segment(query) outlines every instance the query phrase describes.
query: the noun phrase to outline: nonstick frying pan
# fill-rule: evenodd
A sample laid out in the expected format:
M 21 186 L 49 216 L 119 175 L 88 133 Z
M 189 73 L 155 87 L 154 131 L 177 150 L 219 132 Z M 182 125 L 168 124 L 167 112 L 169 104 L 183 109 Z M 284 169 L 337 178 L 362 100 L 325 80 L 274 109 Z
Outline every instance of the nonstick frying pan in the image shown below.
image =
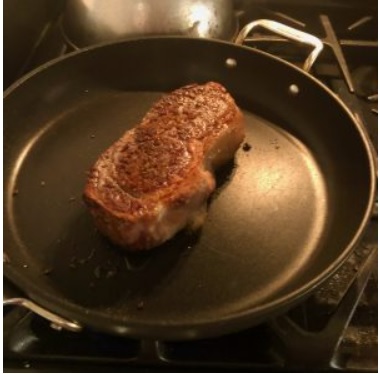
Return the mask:
M 353 116 L 335 95 L 306 72 L 266 53 L 225 42 L 171 37 L 125 41 L 82 50 L 44 65 L 15 83 L 4 95 L 4 161 L 5 199 L 4 230 L 5 237 L 4 270 L 5 277 L 24 292 L 27 298 L 12 298 L 5 302 L 25 305 L 66 328 L 78 331 L 83 326 L 115 334 L 165 339 L 188 339 L 220 335 L 253 325 L 285 311 L 306 296 L 338 269 L 358 241 L 369 218 L 374 198 L 375 169 L 368 138 Z M 138 122 L 154 101 L 164 93 L 189 83 L 201 83 L 215 80 L 226 86 L 244 112 L 246 121 L 246 145 L 237 152 L 235 160 L 217 173 L 218 188 L 210 200 L 207 219 L 200 233 L 181 232 L 160 248 L 133 256 L 115 248 L 95 230 L 90 216 L 81 199 L 87 171 L 102 151 Z M 261 21 L 254 24 L 268 27 L 299 40 L 305 40 L 305 35 L 273 22 Z M 308 69 L 319 51 L 314 51 L 305 64 Z M 241 41 L 253 25 L 249 25 L 239 37 Z

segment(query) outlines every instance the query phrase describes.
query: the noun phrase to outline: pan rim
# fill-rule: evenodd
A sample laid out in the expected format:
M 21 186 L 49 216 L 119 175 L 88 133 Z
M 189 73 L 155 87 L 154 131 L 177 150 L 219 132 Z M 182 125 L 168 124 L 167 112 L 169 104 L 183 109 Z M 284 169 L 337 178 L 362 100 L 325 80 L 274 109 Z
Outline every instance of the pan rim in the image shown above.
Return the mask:
M 229 42 L 209 39 L 198 39 L 174 36 L 170 37 L 161 37 L 130 38 L 116 42 L 109 42 L 81 49 L 55 59 L 44 64 L 25 75 L 12 84 L 4 93 L 4 100 L 8 97 L 20 86 L 36 75 L 48 68 L 74 56 L 113 45 L 124 44 L 131 42 L 144 42 L 148 40 L 180 40 L 191 41 L 195 43 L 211 43 L 225 45 L 235 48 L 242 48 L 252 53 L 257 53 L 287 66 L 302 74 L 319 86 L 325 92 L 329 95 L 346 114 L 358 132 L 368 157 L 370 183 L 369 187 L 367 207 L 361 222 L 351 239 L 338 258 L 313 279 L 299 288 L 279 298 L 255 307 L 226 316 L 217 320 L 209 320 L 199 321 L 190 325 L 162 322 L 149 323 L 133 322 L 127 327 L 127 322 L 123 325 L 118 322 L 110 326 L 110 320 L 95 312 L 85 315 L 83 307 L 68 300 L 64 300 L 55 294 L 51 294 L 39 289 L 33 284 L 27 284 L 21 270 L 4 266 L 4 275 L 27 293 L 33 295 L 32 299 L 49 308 L 53 305 L 52 311 L 57 312 L 66 317 L 75 317 L 79 315 L 83 317 L 80 321 L 94 328 L 123 335 L 131 335 L 146 336 L 152 334 L 143 331 L 161 331 L 164 336 L 171 336 L 175 339 L 185 339 L 194 337 L 189 333 L 196 330 L 196 337 L 209 336 L 211 331 L 227 325 L 237 325 L 239 320 L 241 327 L 251 325 L 250 320 L 262 318 L 269 314 L 291 306 L 314 290 L 337 270 L 344 262 L 358 243 L 370 218 L 375 196 L 375 185 L 376 165 L 369 137 L 365 130 L 354 115 L 338 96 L 322 83 L 310 74 L 286 61 L 262 51 L 252 49 L 248 47 L 235 45 Z M 223 327 L 223 334 L 228 329 Z M 230 328 L 231 332 L 237 328 Z

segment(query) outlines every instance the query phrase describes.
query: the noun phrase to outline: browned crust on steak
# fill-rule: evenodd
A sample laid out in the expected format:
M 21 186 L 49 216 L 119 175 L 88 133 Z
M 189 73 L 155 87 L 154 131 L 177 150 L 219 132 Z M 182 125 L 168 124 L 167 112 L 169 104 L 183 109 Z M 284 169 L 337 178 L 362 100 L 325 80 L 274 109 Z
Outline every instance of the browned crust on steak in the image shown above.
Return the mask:
M 125 248 L 134 250 L 151 248 L 162 243 L 191 222 L 196 214 L 204 205 L 215 186 L 212 170 L 232 157 L 244 136 L 244 132 L 241 113 L 232 98 L 220 84 L 212 82 L 203 85 L 188 85 L 165 96 L 154 104 L 138 126 L 126 133 L 102 154 L 90 171 L 84 193 L 84 199 L 90 210 L 100 231 L 110 238 L 113 242 Z

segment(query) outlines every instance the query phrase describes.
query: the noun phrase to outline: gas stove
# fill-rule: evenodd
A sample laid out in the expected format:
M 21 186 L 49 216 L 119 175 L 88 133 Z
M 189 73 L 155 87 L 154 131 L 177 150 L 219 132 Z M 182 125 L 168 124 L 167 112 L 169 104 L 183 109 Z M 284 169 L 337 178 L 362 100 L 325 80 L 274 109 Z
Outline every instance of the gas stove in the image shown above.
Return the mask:
M 31 372 L 41 371 L 54 372 L 71 371 L 116 372 L 129 370 L 138 371 L 249 371 L 332 371 L 377 372 L 377 247 L 378 243 L 377 212 L 377 207 L 360 244 L 337 273 L 304 302 L 284 315 L 268 322 L 237 333 L 217 338 L 184 342 L 172 342 L 129 339 L 106 335 L 89 330 L 79 333 L 55 330 L 46 321 L 35 315 L 18 308 L 4 309 L 4 371 Z M 243 1 L 236 1 L 237 14 L 241 26 L 257 18 L 266 18 L 276 20 L 312 34 L 322 39 L 325 46 L 311 73 L 325 84 L 343 100 L 370 136 L 375 153 L 378 147 L 377 116 L 377 4 L 357 3 L 344 1 Z M 48 22 L 30 54 L 26 58 L 19 75 L 24 74 L 40 64 L 71 51 L 71 47 L 66 44 L 61 32 L 58 11 L 56 17 Z M 303 62 L 307 50 L 277 36 L 270 35 L 259 30 L 246 39 L 246 45 L 263 50 L 299 65 Z

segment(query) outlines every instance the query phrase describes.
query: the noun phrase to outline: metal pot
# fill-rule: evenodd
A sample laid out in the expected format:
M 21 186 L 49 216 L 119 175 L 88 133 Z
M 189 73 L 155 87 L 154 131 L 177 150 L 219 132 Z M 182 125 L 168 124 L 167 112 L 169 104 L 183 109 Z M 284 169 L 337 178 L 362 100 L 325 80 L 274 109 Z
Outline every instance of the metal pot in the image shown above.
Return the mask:
M 236 35 L 238 28 L 237 20 L 234 13 L 232 0 L 159 0 L 106 0 L 68 0 L 61 22 L 62 31 L 68 43 L 75 48 L 79 48 L 104 42 L 126 38 L 133 36 L 156 35 L 180 35 L 227 40 L 231 40 Z

